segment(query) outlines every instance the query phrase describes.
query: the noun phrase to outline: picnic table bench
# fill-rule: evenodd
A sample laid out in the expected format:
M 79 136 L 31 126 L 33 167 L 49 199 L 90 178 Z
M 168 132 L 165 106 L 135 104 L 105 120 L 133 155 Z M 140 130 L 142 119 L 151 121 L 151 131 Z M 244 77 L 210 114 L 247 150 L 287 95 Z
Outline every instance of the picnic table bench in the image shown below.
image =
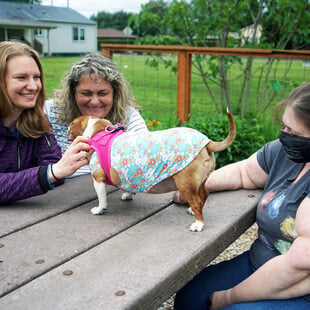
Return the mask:
M 202 232 L 190 232 L 189 228 L 194 218 L 187 214 L 185 207 L 173 203 L 171 194 L 136 194 L 131 201 L 122 201 L 120 191 L 112 187 L 108 189 L 108 209 L 102 216 L 91 215 L 90 209 L 97 205 L 97 198 L 90 176 L 86 175 L 78 178 L 66 180 L 65 184 L 43 195 L 0 206 L 0 309 L 123 309 L 156 309 L 174 293 L 215 258 L 247 229 L 255 222 L 255 207 L 261 190 L 246 190 L 212 193 L 204 206 L 205 227 Z

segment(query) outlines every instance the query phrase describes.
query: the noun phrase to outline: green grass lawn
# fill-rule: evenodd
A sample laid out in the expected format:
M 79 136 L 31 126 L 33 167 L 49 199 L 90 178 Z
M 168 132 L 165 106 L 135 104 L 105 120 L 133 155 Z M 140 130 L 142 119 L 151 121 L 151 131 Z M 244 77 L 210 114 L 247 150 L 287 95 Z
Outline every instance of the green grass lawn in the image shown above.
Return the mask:
M 46 90 L 47 98 L 53 97 L 52 96 L 54 89 L 55 89 L 59 88 L 61 81 L 66 71 L 70 68 L 73 63 L 77 61 L 81 57 L 45 57 L 40 59 L 42 62 L 44 73 Z

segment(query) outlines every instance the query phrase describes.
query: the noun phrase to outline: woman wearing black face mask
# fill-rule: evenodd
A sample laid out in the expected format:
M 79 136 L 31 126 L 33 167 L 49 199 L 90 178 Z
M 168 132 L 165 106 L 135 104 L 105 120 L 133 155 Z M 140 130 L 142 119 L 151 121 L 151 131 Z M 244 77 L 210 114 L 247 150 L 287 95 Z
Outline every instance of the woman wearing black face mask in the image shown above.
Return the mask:
M 310 309 L 310 83 L 306 83 L 295 89 L 279 106 L 284 108 L 282 120 L 284 126 L 278 139 L 267 144 L 261 149 L 247 159 L 221 168 L 213 172 L 206 182 L 206 186 L 209 191 L 262 188 L 264 189 L 257 208 L 258 239 L 253 243 L 250 250 L 228 261 L 206 268 L 177 293 L 175 300 L 175 309 L 253 309 Z M 179 195 L 175 195 L 175 200 L 180 199 Z

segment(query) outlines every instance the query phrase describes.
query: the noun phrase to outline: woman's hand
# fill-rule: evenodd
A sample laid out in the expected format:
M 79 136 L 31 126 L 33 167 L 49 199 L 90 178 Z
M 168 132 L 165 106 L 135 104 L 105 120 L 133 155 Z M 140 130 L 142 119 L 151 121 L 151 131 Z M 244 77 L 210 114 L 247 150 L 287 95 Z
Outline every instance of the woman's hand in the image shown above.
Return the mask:
M 48 174 L 50 182 L 52 183 L 56 181 L 55 176 L 58 179 L 62 179 L 71 175 L 80 168 L 88 163 L 89 159 L 88 152 L 89 151 L 88 138 L 82 136 L 78 136 L 72 143 L 62 157 L 58 162 L 52 165 L 54 176 L 49 170 Z

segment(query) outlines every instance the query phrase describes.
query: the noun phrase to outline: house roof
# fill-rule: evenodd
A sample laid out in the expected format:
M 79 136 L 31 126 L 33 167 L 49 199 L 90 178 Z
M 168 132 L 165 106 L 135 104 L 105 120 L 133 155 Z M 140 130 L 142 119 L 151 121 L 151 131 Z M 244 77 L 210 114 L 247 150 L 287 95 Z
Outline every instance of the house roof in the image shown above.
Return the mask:
M 22 25 L 31 27 L 42 28 L 47 28 L 52 27 L 52 23 L 65 23 L 88 24 L 96 24 L 96 22 L 92 21 L 71 8 L 50 6 L 34 4 L 14 2 L 1 1 L 0 20 L 0 25 Z
M 97 37 L 100 38 L 109 39 L 113 38 L 116 39 L 137 38 L 137 36 L 133 35 L 126 36 L 124 32 L 119 30 L 108 28 L 99 28 L 101 29 L 97 29 Z

